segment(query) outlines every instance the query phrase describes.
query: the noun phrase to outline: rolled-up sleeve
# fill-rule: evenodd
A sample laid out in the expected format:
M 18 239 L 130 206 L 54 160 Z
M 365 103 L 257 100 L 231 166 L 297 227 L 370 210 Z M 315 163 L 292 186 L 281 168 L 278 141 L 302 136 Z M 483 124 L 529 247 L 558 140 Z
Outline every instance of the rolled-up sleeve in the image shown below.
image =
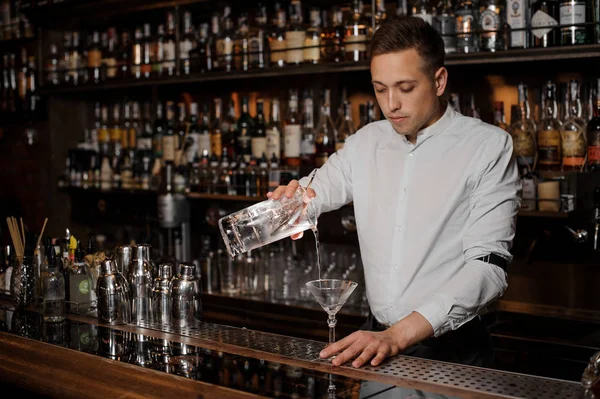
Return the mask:
M 479 171 L 475 176 L 473 189 L 470 199 L 470 211 L 463 239 L 463 251 L 465 263 L 458 273 L 424 303 L 415 310 L 428 320 L 433 327 L 435 336 L 441 335 L 448 331 L 456 329 L 476 316 L 480 310 L 502 295 L 507 287 L 506 272 L 499 267 L 476 259 L 492 253 L 511 261 L 512 257 L 510 251 L 516 228 L 516 217 L 520 207 L 521 184 L 513 155 L 512 140 L 508 134 L 494 134 L 483 148 Z

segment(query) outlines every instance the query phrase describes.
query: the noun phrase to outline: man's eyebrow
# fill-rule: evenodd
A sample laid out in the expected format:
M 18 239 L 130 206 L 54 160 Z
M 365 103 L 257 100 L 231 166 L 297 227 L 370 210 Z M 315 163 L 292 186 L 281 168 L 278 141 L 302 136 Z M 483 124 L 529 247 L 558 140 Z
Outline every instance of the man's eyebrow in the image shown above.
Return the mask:
M 406 80 L 401 80 L 394 83 L 394 85 L 399 85 L 407 83 L 414 83 L 418 81 L 414 79 L 404 79 Z M 385 84 L 381 82 L 376 80 L 372 80 L 372 83 L 375 84 L 379 84 L 383 86 L 387 86 Z

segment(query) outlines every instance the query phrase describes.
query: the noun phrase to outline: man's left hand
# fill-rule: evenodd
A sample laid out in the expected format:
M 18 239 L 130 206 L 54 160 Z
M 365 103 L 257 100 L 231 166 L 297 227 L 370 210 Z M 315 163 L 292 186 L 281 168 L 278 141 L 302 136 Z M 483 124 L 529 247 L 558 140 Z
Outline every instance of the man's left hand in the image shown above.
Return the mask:
M 352 362 L 352 366 L 357 368 L 368 362 L 373 366 L 379 365 L 386 357 L 396 355 L 401 349 L 392 331 L 388 330 L 380 332 L 362 331 L 355 332 L 341 340 L 329 346 L 320 353 L 320 358 L 328 358 L 337 353 L 341 353 L 331 362 L 335 366 L 339 366 L 352 359 L 356 359 Z

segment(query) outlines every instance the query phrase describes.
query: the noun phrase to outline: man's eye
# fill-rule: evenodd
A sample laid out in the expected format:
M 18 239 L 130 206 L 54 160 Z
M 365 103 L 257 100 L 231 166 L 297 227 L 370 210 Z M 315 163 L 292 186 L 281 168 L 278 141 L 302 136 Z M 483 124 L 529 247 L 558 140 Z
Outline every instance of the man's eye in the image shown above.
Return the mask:
M 413 91 L 414 87 L 412 87 L 405 89 L 401 89 L 401 92 L 404 93 L 409 93 Z
M 383 93 L 387 90 L 385 89 L 376 89 L 376 92 L 379 93 Z

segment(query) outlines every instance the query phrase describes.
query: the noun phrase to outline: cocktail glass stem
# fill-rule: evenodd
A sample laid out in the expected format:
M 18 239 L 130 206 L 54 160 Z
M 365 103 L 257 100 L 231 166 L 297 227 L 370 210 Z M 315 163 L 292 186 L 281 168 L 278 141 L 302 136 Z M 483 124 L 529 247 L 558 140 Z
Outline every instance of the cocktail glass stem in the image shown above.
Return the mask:
M 335 341 L 335 328 L 337 321 L 334 314 L 329 314 L 328 320 L 329 332 L 329 344 L 333 344 Z

